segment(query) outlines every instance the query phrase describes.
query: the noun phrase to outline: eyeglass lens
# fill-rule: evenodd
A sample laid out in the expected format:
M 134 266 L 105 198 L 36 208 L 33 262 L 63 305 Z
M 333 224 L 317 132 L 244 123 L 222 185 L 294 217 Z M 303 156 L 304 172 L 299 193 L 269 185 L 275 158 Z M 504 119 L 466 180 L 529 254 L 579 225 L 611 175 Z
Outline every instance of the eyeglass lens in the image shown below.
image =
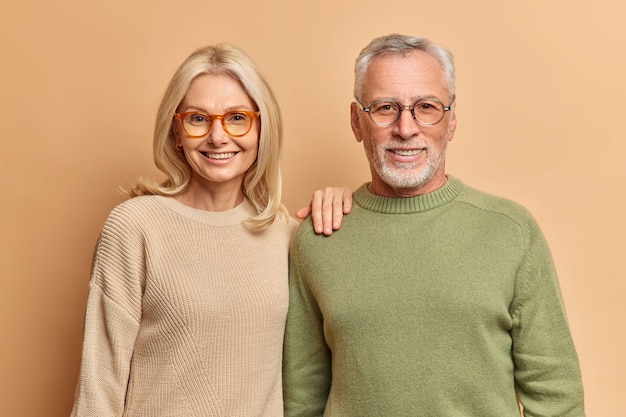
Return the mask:
M 428 125 L 436 124 L 443 118 L 445 111 L 443 104 L 435 100 L 419 100 L 414 105 L 405 107 L 412 112 L 413 116 L 419 124 Z M 397 102 L 389 100 L 380 100 L 372 103 L 369 107 L 369 113 L 373 122 L 382 125 L 389 125 L 395 123 L 401 116 L 401 112 L 406 108 Z
M 200 137 L 206 135 L 210 130 L 213 119 L 219 119 L 226 133 L 232 136 L 243 136 L 251 129 L 253 118 L 248 112 L 233 111 L 222 115 L 210 115 L 198 112 L 185 114 L 183 121 L 183 127 L 188 135 L 194 137 Z

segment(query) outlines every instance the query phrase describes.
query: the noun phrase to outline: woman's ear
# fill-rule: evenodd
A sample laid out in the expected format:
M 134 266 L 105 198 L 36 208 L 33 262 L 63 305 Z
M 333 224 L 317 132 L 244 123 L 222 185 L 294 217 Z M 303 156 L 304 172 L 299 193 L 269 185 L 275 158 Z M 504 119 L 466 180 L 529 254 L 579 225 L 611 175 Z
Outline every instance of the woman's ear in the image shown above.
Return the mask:
M 182 149 L 182 144 L 179 124 L 174 122 L 175 123 L 171 123 L 169 136 L 174 141 L 176 149 Z

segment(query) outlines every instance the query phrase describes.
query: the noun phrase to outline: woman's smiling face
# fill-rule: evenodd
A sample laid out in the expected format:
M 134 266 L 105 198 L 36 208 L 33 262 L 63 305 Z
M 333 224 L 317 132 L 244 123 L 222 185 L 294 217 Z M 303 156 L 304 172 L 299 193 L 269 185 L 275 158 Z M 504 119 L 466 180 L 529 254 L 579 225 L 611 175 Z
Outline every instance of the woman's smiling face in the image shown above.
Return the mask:
M 239 137 L 231 137 L 224 130 L 220 120 L 214 119 L 207 135 L 199 138 L 192 138 L 186 135 L 183 129 L 178 125 L 177 143 L 182 149 L 192 170 L 192 176 L 189 187 L 224 191 L 226 187 L 240 192 L 244 176 L 257 159 L 260 128 L 259 120 L 255 117 L 249 132 Z M 213 115 L 220 115 L 235 110 L 256 111 L 256 107 L 237 79 L 225 74 L 210 75 L 204 74 L 193 80 L 183 100 L 177 110 L 178 113 L 197 111 Z

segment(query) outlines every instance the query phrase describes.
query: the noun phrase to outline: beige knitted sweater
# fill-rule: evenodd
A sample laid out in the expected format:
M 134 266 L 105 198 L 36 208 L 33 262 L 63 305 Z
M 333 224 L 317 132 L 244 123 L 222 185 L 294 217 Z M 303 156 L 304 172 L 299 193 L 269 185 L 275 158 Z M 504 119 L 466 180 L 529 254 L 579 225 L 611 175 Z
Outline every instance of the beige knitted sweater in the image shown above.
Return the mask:
M 280 417 L 283 413 L 281 375 L 281 358 L 284 326 L 288 303 L 287 266 L 288 244 L 297 224 L 293 219 L 278 219 L 266 232 L 252 235 L 243 225 L 244 220 L 255 214 L 254 206 L 247 200 L 236 208 L 223 212 L 209 212 L 188 207 L 171 198 L 156 196 L 144 196 L 127 200 L 112 211 L 104 226 L 95 251 L 86 312 L 82 362 L 72 416 L 180 417 L 185 416 Z

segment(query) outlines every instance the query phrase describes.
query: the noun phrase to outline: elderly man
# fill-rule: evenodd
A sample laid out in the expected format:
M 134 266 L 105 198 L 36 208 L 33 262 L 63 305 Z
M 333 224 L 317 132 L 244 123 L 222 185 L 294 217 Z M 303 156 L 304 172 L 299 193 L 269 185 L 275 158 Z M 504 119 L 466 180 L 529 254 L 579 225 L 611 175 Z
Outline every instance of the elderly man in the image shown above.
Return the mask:
M 372 179 L 354 193 L 354 210 L 345 218 L 342 228 L 330 237 L 315 235 L 310 222 L 303 222 L 292 242 L 290 257 L 290 304 L 286 331 L 283 379 L 287 417 L 322 416 L 519 417 L 522 407 L 526 416 L 584 416 L 583 393 L 578 361 L 562 305 L 559 286 L 549 249 L 533 217 L 519 204 L 472 189 L 445 171 L 445 153 L 456 130 L 454 68 L 451 53 L 425 39 L 391 34 L 374 40 L 358 56 L 355 69 L 355 102 L 351 104 L 351 125 L 357 141 L 362 142 L 370 165 Z

